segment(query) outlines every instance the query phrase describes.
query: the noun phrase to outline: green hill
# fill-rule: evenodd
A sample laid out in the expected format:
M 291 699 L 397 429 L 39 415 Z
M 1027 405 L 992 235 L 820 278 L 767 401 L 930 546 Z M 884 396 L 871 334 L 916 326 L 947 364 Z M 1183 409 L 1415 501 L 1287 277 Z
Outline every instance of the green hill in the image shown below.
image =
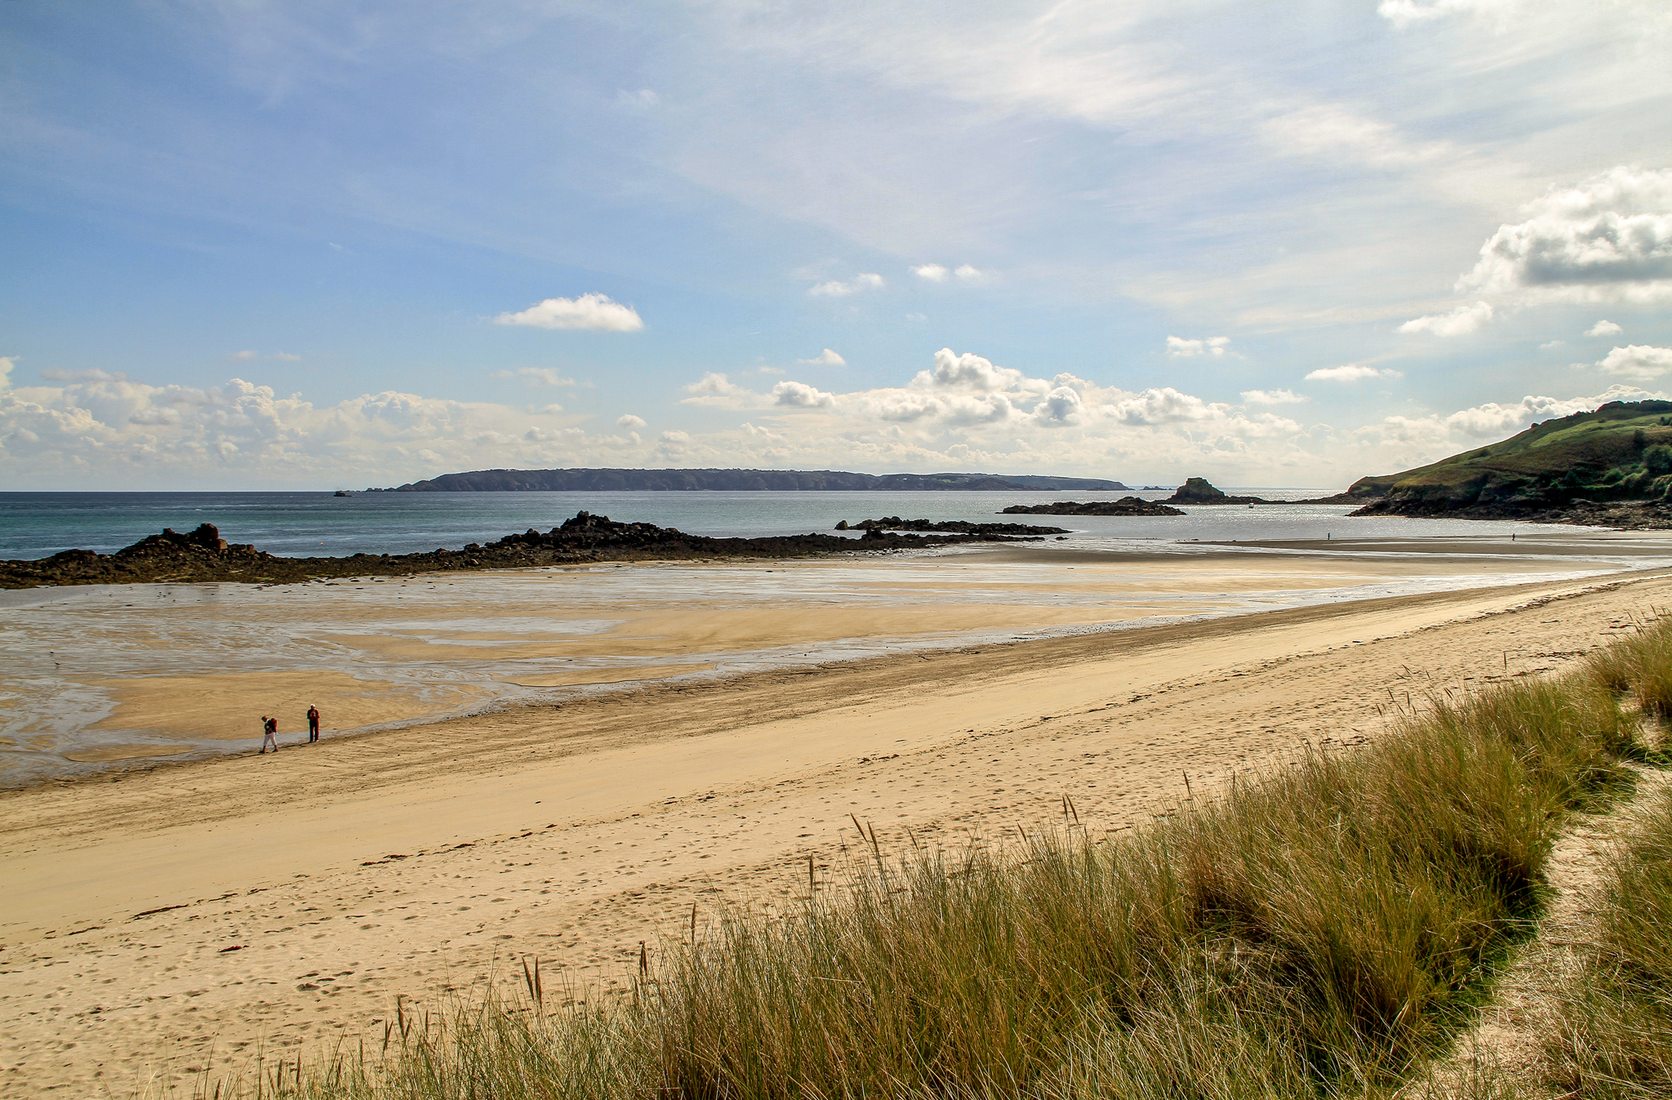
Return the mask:
M 1672 515 L 1672 401 L 1609 402 L 1592 411 L 1537 423 L 1513 437 L 1404 472 L 1361 478 L 1341 499 L 1363 504 L 1358 513 L 1477 518 L 1516 518 L 1616 523 L 1625 515 L 1629 525 L 1664 525 Z

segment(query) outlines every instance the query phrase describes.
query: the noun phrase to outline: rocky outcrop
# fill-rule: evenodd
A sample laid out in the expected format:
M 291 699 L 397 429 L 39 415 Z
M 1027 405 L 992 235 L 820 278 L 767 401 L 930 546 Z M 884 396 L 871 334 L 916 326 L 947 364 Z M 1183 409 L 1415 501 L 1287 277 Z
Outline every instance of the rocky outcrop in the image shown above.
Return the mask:
M 1038 514 L 1100 516 L 1176 516 L 1185 514 L 1182 510 L 1163 503 L 1144 500 L 1135 496 L 1127 496 L 1114 501 L 1098 501 L 1088 502 L 1066 501 L 1035 505 L 1012 505 L 1001 510 L 1001 514 Z
M 897 515 L 873 519 L 866 519 L 850 524 L 845 520 L 836 524 L 836 530 L 893 531 L 952 533 L 971 535 L 1034 536 L 1066 534 L 1068 529 L 1051 526 L 997 522 L 988 523 L 965 521 L 932 521 L 925 519 L 903 519 Z
M 720 538 L 690 534 L 646 523 L 622 523 L 583 511 L 548 532 L 533 529 L 488 543 L 409 554 L 357 554 L 346 557 L 278 557 L 248 545 L 228 544 L 210 523 L 184 535 L 168 529 L 107 556 L 86 550 L 68 550 L 44 559 L 0 561 L 0 588 L 109 583 L 232 582 L 289 583 L 323 578 L 508 568 L 522 568 L 612 560 L 789 558 L 926 547 L 974 541 L 1018 541 L 1018 536 L 1006 533 L 953 533 L 930 535 L 870 529 L 861 540 L 817 533 L 753 538 Z
M 1244 505 L 1270 503 L 1261 497 L 1228 495 L 1202 477 L 1189 477 L 1164 503 L 1174 505 L 1184 504 L 1197 505 Z

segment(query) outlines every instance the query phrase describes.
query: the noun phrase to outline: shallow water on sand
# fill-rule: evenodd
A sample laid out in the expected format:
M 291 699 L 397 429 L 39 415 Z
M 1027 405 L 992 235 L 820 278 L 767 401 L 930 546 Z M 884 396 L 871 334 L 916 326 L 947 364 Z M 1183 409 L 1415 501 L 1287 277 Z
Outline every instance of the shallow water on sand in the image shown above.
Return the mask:
M 300 741 L 301 713 L 313 702 L 324 712 L 327 738 L 509 705 L 545 703 L 640 682 L 710 676 L 1077 631 L 1112 629 L 1344 600 L 1486 586 L 1672 564 L 1672 541 L 1656 537 L 1560 533 L 1524 538 L 1512 546 L 1484 540 L 1343 544 L 1308 550 L 1084 538 L 1012 548 L 971 547 L 931 554 L 836 561 L 611 564 L 543 570 L 347 580 L 283 586 L 221 584 L 104 586 L 0 592 L 0 786 L 146 761 L 252 751 L 260 741 L 259 718 L 268 712 L 281 718 L 281 744 Z

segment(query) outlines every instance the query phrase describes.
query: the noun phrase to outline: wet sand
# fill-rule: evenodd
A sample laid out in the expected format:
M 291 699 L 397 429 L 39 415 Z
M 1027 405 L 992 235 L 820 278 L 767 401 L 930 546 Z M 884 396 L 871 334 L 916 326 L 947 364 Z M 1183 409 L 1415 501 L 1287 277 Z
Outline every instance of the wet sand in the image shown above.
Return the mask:
M 1279 551 L 1182 546 L 1116 554 L 1036 545 L 855 562 L 665 563 L 333 581 L 300 585 L 131 585 L 0 594 L 0 650 L 10 668 L 0 684 L 0 788 L 120 766 L 216 756 L 260 744 L 260 716 L 278 716 L 281 742 L 298 738 L 308 704 L 319 705 L 331 738 L 465 715 L 500 706 L 548 704 L 644 681 L 689 680 L 895 653 L 1224 615 L 1357 598 L 1614 570 L 1634 561 L 1614 544 L 1590 540 L 1510 557 L 1501 545 L 1449 542 L 1418 554 L 1373 543 L 1352 554 L 1325 544 L 1294 544 Z M 1672 563 L 1672 540 L 1636 548 Z
M 1187 773 L 1200 797 L 1243 770 L 1319 741 L 1377 735 L 1396 702 L 1559 669 L 1672 596 L 1672 575 L 1660 570 L 1623 579 L 1587 578 L 1326 604 L 1210 620 L 761 671 L 709 681 L 657 682 L 634 690 L 464 717 L 422 727 L 166 768 L 49 785 L 0 795 L 0 1012 L 0 1094 L 129 1095 L 147 1083 L 182 1082 L 205 1067 L 220 1072 L 378 1035 L 397 994 L 423 1008 L 494 979 L 520 982 L 519 958 L 534 956 L 583 985 L 625 977 L 644 942 L 682 933 L 694 902 L 708 921 L 723 898 L 767 904 L 805 890 L 808 857 L 827 879 L 857 816 L 890 844 L 916 837 L 949 845 L 1058 821 L 1065 793 L 1094 833 L 1139 822 L 1184 796 Z

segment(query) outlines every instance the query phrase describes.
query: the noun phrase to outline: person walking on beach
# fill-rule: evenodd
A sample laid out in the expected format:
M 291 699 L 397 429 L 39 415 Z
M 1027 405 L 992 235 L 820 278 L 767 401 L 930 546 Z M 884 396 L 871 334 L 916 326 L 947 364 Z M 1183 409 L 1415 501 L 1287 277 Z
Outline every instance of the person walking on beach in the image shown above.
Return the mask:
M 265 754 L 268 750 L 270 744 L 275 754 L 278 747 L 276 741 L 277 721 L 274 717 L 264 716 L 262 718 L 264 736 L 260 752 Z
M 309 737 L 309 742 L 313 743 L 319 741 L 320 719 L 320 714 L 316 705 L 310 704 L 306 714 Z

